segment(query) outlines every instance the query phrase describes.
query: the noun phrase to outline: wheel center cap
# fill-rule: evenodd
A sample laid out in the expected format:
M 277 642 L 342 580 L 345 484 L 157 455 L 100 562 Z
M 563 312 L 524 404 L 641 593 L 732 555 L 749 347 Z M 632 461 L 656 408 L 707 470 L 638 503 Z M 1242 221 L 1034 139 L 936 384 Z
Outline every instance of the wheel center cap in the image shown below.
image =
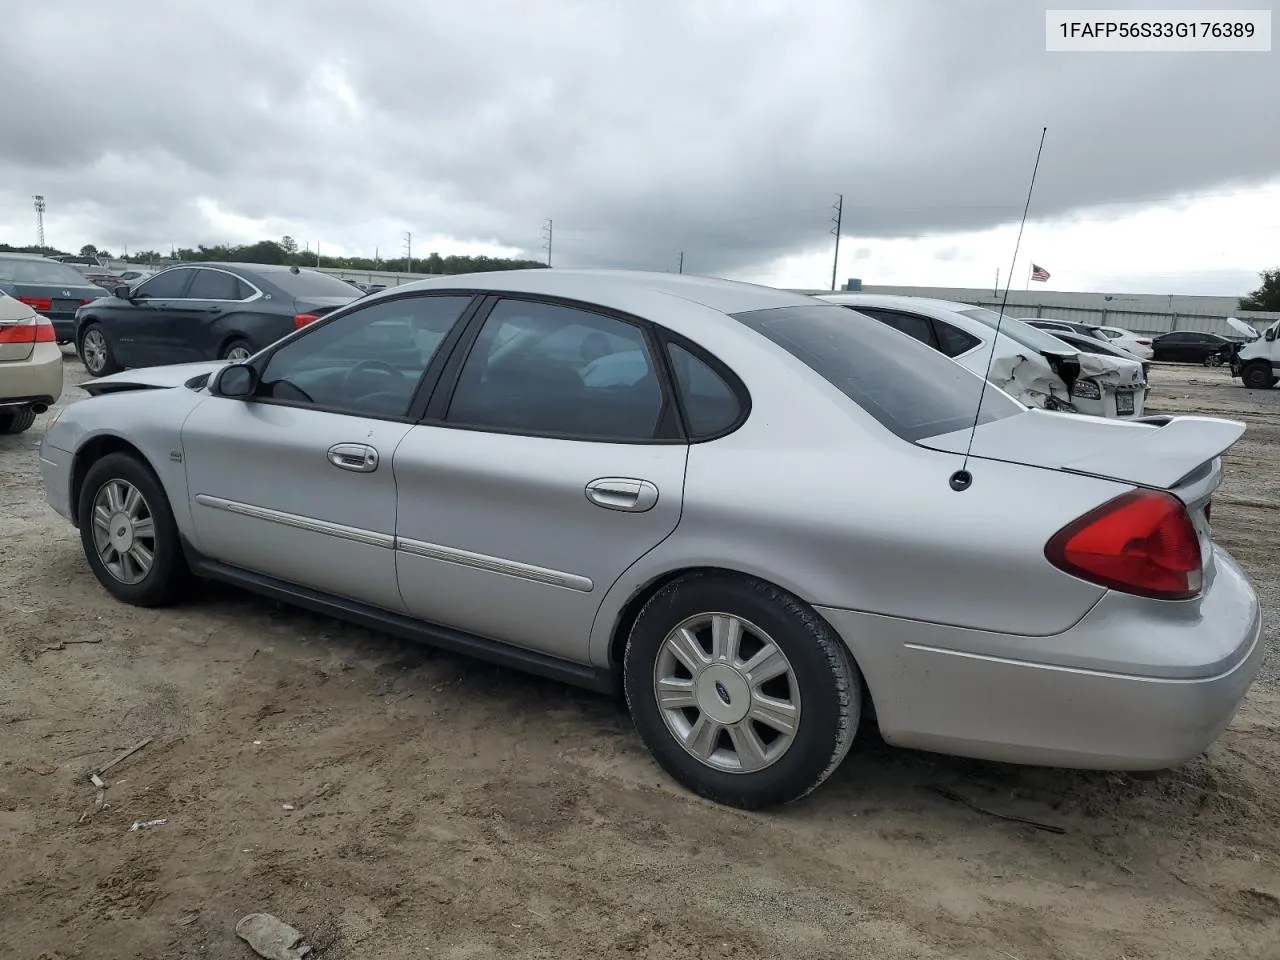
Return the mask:
M 134 539 L 132 521 L 124 513 L 117 513 L 111 517 L 108 528 L 111 546 L 120 553 L 127 552 L 133 545 Z
M 750 687 L 740 673 L 729 665 L 717 664 L 708 667 L 699 674 L 695 687 L 695 694 L 699 709 L 717 722 L 724 724 L 738 723 L 746 717 L 751 705 Z

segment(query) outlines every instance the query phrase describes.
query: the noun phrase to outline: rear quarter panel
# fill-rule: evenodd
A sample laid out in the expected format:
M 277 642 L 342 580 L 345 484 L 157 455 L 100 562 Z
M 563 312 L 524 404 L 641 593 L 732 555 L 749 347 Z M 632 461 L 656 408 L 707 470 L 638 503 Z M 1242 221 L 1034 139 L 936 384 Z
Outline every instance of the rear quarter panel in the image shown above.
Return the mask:
M 209 359 L 216 359 L 231 340 L 242 338 L 248 340 L 256 351 L 266 347 L 294 331 L 293 313 L 273 312 L 258 310 L 243 310 L 225 313 L 213 326 L 215 337 L 209 351 Z
M 1068 630 L 1096 604 L 1106 591 L 1060 572 L 1044 556 L 1045 542 L 1066 523 L 1130 487 L 1113 482 L 1002 462 L 970 461 L 974 485 L 958 494 L 947 483 L 964 456 L 921 448 L 897 438 L 792 357 L 738 351 L 735 344 L 709 345 L 745 380 L 752 394 L 752 414 L 738 432 L 690 447 L 682 518 L 674 534 L 630 568 L 605 597 L 592 635 L 592 659 L 600 666 L 609 662 L 609 635 L 623 606 L 647 585 L 671 572 L 696 566 L 729 569 L 771 581 L 813 604 L 905 619 L 1014 634 L 1045 636 Z

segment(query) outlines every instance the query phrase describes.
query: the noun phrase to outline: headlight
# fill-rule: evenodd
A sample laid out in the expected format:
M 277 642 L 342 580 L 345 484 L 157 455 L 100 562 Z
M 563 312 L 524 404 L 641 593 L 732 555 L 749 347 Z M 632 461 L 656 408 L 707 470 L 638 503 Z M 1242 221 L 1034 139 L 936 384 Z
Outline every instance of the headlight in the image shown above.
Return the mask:
M 46 422 L 45 431 L 46 433 L 54 427 L 62 413 L 67 408 L 61 407 L 52 412 Z
M 1101 399 L 1101 394 L 1099 386 L 1096 382 L 1089 380 L 1077 380 L 1074 384 L 1072 390 L 1073 397 L 1084 399 Z

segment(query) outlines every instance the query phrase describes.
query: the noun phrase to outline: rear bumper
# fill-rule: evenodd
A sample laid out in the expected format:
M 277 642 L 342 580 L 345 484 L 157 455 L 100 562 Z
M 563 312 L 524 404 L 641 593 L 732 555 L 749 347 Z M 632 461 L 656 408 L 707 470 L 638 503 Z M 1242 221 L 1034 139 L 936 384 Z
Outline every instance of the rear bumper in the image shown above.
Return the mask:
M 70 342 L 74 340 L 76 321 L 75 314 L 46 314 L 54 329 L 56 340 Z
M 1216 575 L 1201 599 L 1143 615 L 1136 599 L 1109 594 L 1072 629 L 1053 637 L 1013 637 L 824 608 L 819 610 L 844 638 L 866 676 L 884 740 L 905 747 L 1021 764 L 1116 770 L 1162 769 L 1182 763 L 1202 753 L 1229 725 L 1255 676 L 1263 655 L 1260 605 L 1247 579 L 1226 553 L 1216 549 Z M 1095 656 L 1084 666 L 1085 654 L 1102 652 L 1116 658 L 1109 664 Z
M 34 403 L 54 404 L 60 396 L 63 388 L 63 355 L 55 343 L 36 343 L 29 359 L 0 363 L 0 405 L 27 407 Z

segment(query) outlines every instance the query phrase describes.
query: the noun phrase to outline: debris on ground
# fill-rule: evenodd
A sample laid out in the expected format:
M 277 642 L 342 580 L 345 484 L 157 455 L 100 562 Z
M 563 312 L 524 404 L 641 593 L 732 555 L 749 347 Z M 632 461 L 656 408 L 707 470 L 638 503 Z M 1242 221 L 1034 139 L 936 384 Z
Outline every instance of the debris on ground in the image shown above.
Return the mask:
M 147 737 L 136 745 L 126 750 L 105 765 L 97 769 L 95 773 L 98 777 L 130 757 L 148 745 L 153 741 L 154 737 Z
M 931 785 L 929 789 L 948 799 L 962 804 L 975 811 L 994 818 L 1027 825 L 1046 832 L 1057 834 L 1065 834 L 1065 828 L 1024 817 L 996 812 L 984 807 L 944 786 L 938 785 Z
M 141 830 L 153 828 L 167 824 L 167 819 L 156 819 L 145 821 L 135 821 L 130 827 L 128 832 L 135 832 Z
M 44 764 L 39 765 L 26 765 L 24 769 L 42 776 L 47 776 L 57 771 L 58 767 L 54 765 Z
M 68 645 L 83 644 L 96 644 L 101 642 L 101 638 L 97 637 L 91 637 L 87 638 L 64 639 L 53 644 L 44 646 L 38 651 L 39 653 L 59 651 L 65 650 Z
M 270 914 L 256 913 L 246 915 L 236 924 L 235 933 L 242 939 L 260 956 L 269 960 L 302 960 L 312 952 L 312 947 L 304 942 L 302 933 Z

